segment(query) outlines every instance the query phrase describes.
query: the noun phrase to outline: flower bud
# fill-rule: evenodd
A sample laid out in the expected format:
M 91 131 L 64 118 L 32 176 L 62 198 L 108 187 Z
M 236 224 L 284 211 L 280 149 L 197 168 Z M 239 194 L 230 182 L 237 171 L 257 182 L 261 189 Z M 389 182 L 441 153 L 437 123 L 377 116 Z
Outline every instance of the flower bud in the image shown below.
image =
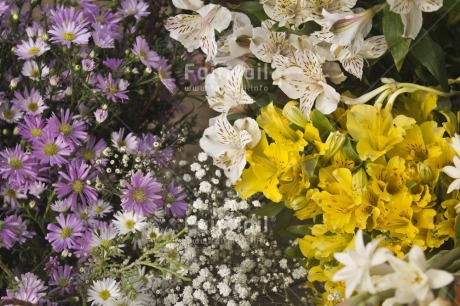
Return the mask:
M 291 122 L 302 128 L 306 128 L 305 127 L 308 123 L 307 119 L 299 108 L 297 102 L 295 101 L 290 101 L 284 106 L 283 111 L 283 115 Z
M 331 159 L 339 150 L 341 150 L 346 140 L 346 136 L 337 131 L 336 132 L 330 133 L 328 138 L 326 141 L 327 149 L 321 161 L 325 163 Z
M 366 188 L 368 180 L 367 175 L 364 169 L 362 168 L 360 168 L 357 172 L 353 174 L 352 179 L 352 186 L 353 190 L 359 191 L 363 191 Z
M 422 183 L 425 184 L 427 184 L 431 182 L 435 179 L 435 175 L 433 169 L 431 168 L 432 167 L 421 162 L 420 161 L 417 165 L 417 170 Z

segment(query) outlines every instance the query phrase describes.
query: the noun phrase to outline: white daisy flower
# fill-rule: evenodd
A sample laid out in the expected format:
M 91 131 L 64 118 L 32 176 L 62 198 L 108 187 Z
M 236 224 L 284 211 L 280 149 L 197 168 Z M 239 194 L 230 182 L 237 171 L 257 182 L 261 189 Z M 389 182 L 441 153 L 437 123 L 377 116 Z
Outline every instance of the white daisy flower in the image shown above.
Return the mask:
M 50 49 L 49 45 L 44 42 L 39 38 L 35 41 L 31 38 L 28 39 L 30 40 L 26 41 L 23 40 L 21 44 L 20 44 L 15 52 L 19 59 L 27 60 L 31 58 L 40 56 L 48 50 Z
M 136 214 L 132 211 L 126 212 L 128 211 L 119 211 L 115 216 L 115 220 L 112 221 L 115 227 L 119 234 L 125 235 L 131 232 L 134 233 L 140 231 L 147 225 L 145 216 L 144 218 Z
M 118 282 L 114 279 L 110 277 L 111 278 L 105 278 L 102 280 L 98 280 L 94 281 L 88 291 L 88 301 L 93 303 L 90 305 L 107 306 L 112 306 L 117 298 L 120 297 L 120 286 Z
M 45 65 L 42 64 L 40 68 L 37 63 L 34 61 L 28 61 L 24 63 L 21 73 L 25 76 L 28 77 L 33 80 L 36 81 L 40 80 L 41 78 L 45 78 L 49 73 L 49 68 Z
M 23 117 L 23 113 L 18 107 L 11 103 L 7 102 L 0 104 L 0 119 L 5 121 L 9 123 L 13 123 L 17 122 Z

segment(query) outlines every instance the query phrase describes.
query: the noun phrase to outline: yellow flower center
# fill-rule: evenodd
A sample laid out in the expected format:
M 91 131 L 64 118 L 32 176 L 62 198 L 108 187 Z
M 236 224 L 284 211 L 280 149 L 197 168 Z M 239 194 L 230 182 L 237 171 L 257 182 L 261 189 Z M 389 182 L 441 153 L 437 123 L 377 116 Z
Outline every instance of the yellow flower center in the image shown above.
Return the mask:
M 134 228 L 135 222 L 132 220 L 126 220 L 125 222 L 125 226 L 126 228 L 131 230 L 132 229 Z
M 6 193 L 6 196 L 10 198 L 16 198 L 16 192 L 12 189 L 8 189 Z
M 104 290 L 99 293 L 99 297 L 104 300 L 108 300 L 111 296 L 110 292 L 108 290 Z
M 83 153 L 83 157 L 84 159 L 90 161 L 88 160 L 93 160 L 95 158 L 95 154 L 93 150 L 89 149 L 85 149 Z
M 66 279 L 62 279 L 58 281 L 58 286 L 62 288 L 66 288 L 68 284 L 67 280 Z
M 168 193 L 164 198 L 164 201 L 169 204 L 171 204 L 175 202 L 175 198 L 172 194 Z
M 40 48 L 36 47 L 32 47 L 28 52 L 29 55 L 32 56 L 33 56 L 39 53 L 40 52 Z
M 16 158 L 12 158 L 9 163 L 10 165 L 14 170 L 18 170 L 22 168 L 23 167 L 23 163 L 20 159 Z
M 13 119 L 14 115 L 14 113 L 10 110 L 5 110 L 3 113 L 3 114 L 5 118 L 10 120 Z
M 37 128 L 32 128 L 30 132 L 32 136 L 36 137 L 40 137 L 42 134 L 42 130 Z
M 63 239 L 68 238 L 72 235 L 72 228 L 71 228 L 67 226 L 63 227 L 63 228 L 61 232 L 61 234 L 60 234 Z
M 73 33 L 71 32 L 67 32 L 63 34 L 62 38 L 65 40 L 69 41 L 73 41 L 76 37 L 77 36 Z
M 104 210 L 103 209 L 101 206 L 98 206 L 94 207 L 93 211 L 96 213 L 100 213 Z
M 59 127 L 59 131 L 62 132 L 65 136 L 69 136 L 70 135 L 72 131 L 72 128 L 69 124 L 65 123 L 67 124 L 63 124 Z
M 143 50 L 142 49 L 139 53 L 139 56 L 143 59 L 147 58 L 146 57 L 146 52 Z
M 109 240 L 104 240 L 101 242 L 101 246 L 104 248 L 107 248 L 111 246 L 111 241 Z
M 114 86 L 112 86 L 108 88 L 107 91 L 109 93 L 114 94 L 118 92 L 118 88 Z
M 40 73 L 38 69 L 35 69 L 31 71 L 31 76 L 35 78 L 36 78 L 40 77 Z
M 44 145 L 44 153 L 48 156 L 53 156 L 57 154 L 58 152 L 58 148 L 55 144 L 51 143 Z
M 143 189 L 137 188 L 133 190 L 132 194 L 132 198 L 137 202 L 143 202 L 146 198 L 146 193 Z
M 34 102 L 33 102 L 28 105 L 28 109 L 33 112 L 37 111 L 38 108 L 38 104 Z
M 75 180 L 72 185 L 72 188 L 75 193 L 79 193 L 83 191 L 84 187 L 84 185 L 82 181 L 80 180 Z

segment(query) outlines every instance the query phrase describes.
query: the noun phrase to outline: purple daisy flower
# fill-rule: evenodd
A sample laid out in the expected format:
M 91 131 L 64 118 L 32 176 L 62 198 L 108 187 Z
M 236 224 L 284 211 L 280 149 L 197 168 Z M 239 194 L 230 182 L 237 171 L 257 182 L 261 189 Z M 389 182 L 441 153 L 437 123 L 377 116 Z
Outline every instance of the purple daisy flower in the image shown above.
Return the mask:
M 35 305 L 43 304 L 46 301 L 43 299 L 46 295 L 46 291 L 47 287 L 44 282 L 34 274 L 28 272 L 21 275 L 19 280 L 17 279 L 17 283 L 15 284 L 14 289 L 8 289 L 6 296 L 1 298 L 6 300 L 11 299 L 15 299 L 23 301 Z
M 79 23 L 77 24 L 82 24 L 84 27 L 87 23 L 86 20 L 82 11 L 78 11 L 73 7 L 66 7 L 62 5 L 58 5 L 57 9 L 56 10 L 52 9 L 50 11 L 50 21 L 55 24 L 62 23 L 62 24 L 66 24 L 72 22 Z
M 147 4 L 141 0 L 140 1 L 136 0 L 125 0 L 120 3 L 121 4 L 121 8 L 119 10 L 121 14 L 125 17 L 132 16 L 137 20 L 139 20 L 143 17 L 147 16 L 151 13 L 148 10 L 148 4 Z
M 29 92 L 26 88 L 22 94 L 18 89 L 14 93 L 14 97 L 12 101 L 15 105 L 23 110 L 28 114 L 37 115 L 41 114 L 44 110 L 48 108 L 44 103 L 43 98 L 38 90 L 33 87 Z
M 82 5 L 84 9 L 84 14 L 87 21 L 93 25 L 102 26 L 107 28 L 113 31 L 117 31 L 118 25 L 121 20 L 119 14 L 116 14 L 109 11 L 105 10 L 100 11 L 98 6 L 92 3 L 83 3 Z
M 35 41 L 31 38 L 28 39 L 30 40 L 26 41 L 23 40 L 21 44 L 18 46 L 16 51 L 15 52 L 19 59 L 27 60 L 31 58 L 40 56 L 48 50 L 51 48 L 44 42 L 43 42 L 41 38 L 37 38 Z
M 87 143 L 80 147 L 76 157 L 81 159 L 94 165 L 98 159 L 99 160 L 98 165 L 105 166 L 107 163 L 107 158 L 101 158 L 102 151 L 107 147 L 106 142 L 102 139 L 96 142 L 96 136 L 89 136 Z
M 132 175 L 130 183 L 125 182 L 125 188 L 121 190 L 122 194 L 121 196 L 123 209 L 127 211 L 133 211 L 142 216 L 148 216 L 154 212 L 157 207 L 156 201 L 161 199 L 161 195 L 157 194 L 161 191 L 161 184 L 156 181 L 149 173 L 144 176 L 141 171 L 139 171 Z
M 59 43 L 64 45 L 70 48 L 72 43 L 79 44 L 87 44 L 91 34 L 89 33 L 85 24 L 78 24 L 73 21 L 68 23 L 63 23 L 52 25 L 50 30 L 48 32 L 52 36 L 50 40 L 54 43 Z
M 10 183 L 12 187 L 26 187 L 29 183 L 37 178 L 37 171 L 35 168 L 37 162 L 31 158 L 31 154 L 26 152 L 22 151 L 20 143 L 19 145 L 18 143 L 14 149 L 5 148 L 7 149 L 0 151 L 0 174 L 2 178 L 7 179 Z
M 49 286 L 56 287 L 49 293 L 58 292 L 62 296 L 67 293 L 71 293 L 73 290 L 72 282 L 75 274 L 72 267 L 68 265 L 59 266 L 51 272 L 51 280 L 48 282 Z
M 72 150 L 64 139 L 60 136 L 56 138 L 51 131 L 45 128 L 43 135 L 32 143 L 33 153 L 34 157 L 38 159 L 41 164 L 47 164 L 61 166 L 69 161 L 64 158 L 72 153 Z
M 104 65 L 113 71 L 119 68 L 120 67 L 122 67 L 123 61 L 122 59 L 114 58 L 106 58 L 103 62 Z
M 115 42 L 114 37 L 116 36 L 114 32 L 108 28 L 103 26 L 100 26 L 96 24 L 97 25 L 93 25 L 94 30 L 91 35 L 96 46 L 101 47 L 99 48 L 105 49 L 114 48 L 115 46 Z
M 33 237 L 32 236 L 36 234 L 27 230 L 27 221 L 23 221 L 21 217 L 16 215 L 9 215 L 6 219 L 2 221 L 2 225 L 0 231 L 0 240 L 2 244 L 4 244 L 7 249 L 11 249 L 15 243 L 22 244 L 28 239 Z
M 172 66 L 168 64 L 167 58 L 163 58 L 159 61 L 157 69 L 160 80 L 170 93 L 173 93 L 176 87 L 175 80 L 174 78 L 171 78 L 171 68 Z
M 45 122 L 42 118 L 41 114 L 37 116 L 31 115 L 25 115 L 23 119 L 23 122 L 19 123 L 18 122 L 19 131 L 19 135 L 28 141 L 33 143 L 34 141 L 38 139 L 42 136 L 44 132 Z
M 86 140 L 88 136 L 87 132 L 85 130 L 85 122 L 78 120 L 77 121 L 69 109 L 61 109 L 59 118 L 53 113 L 51 117 L 48 121 L 47 129 L 56 137 L 61 136 L 73 151 L 77 146 L 81 145 L 81 140 Z
M 47 228 L 49 232 L 46 236 L 45 239 L 49 241 L 56 252 L 60 252 L 66 249 L 73 249 L 76 245 L 76 238 L 81 237 L 84 230 L 83 221 L 78 218 L 72 214 L 66 217 L 62 214 L 56 217 L 59 226 L 52 224 L 48 224 Z
M 91 180 L 93 178 L 95 173 L 90 172 L 91 168 L 83 161 L 79 161 L 73 160 L 68 166 L 67 173 L 60 171 L 58 172 L 65 181 L 61 181 L 53 184 L 56 190 L 58 199 L 67 198 L 72 200 L 72 208 L 76 210 L 77 204 L 78 197 L 85 206 L 87 202 L 97 201 L 97 193 L 95 189 L 87 184 L 87 180 Z
M 112 132 L 111 136 L 112 144 L 113 146 L 121 152 L 125 152 L 129 154 L 134 154 L 136 151 L 138 146 L 138 142 L 137 137 L 132 133 L 130 133 L 124 138 L 123 139 L 125 130 L 126 129 L 122 128 L 117 132 Z
M 160 58 L 156 52 L 150 50 L 146 40 L 140 36 L 136 36 L 136 42 L 133 47 L 132 51 L 138 56 L 143 64 L 147 67 L 153 68 L 157 68 L 158 67 L 158 63 L 160 60 Z
M 128 92 L 127 88 L 129 84 L 129 82 L 123 79 L 113 79 L 110 72 L 107 78 L 104 78 L 100 73 L 97 77 L 98 82 L 97 86 L 100 90 L 103 96 L 104 96 L 108 99 L 113 100 L 111 101 L 116 102 L 117 98 L 122 100 L 129 99 L 126 93 Z
M 166 214 L 169 215 L 171 214 L 176 217 L 184 217 L 188 208 L 188 204 L 185 200 L 187 195 L 182 186 L 176 186 L 173 179 L 168 189 L 164 193 L 162 199 L 162 205 Z

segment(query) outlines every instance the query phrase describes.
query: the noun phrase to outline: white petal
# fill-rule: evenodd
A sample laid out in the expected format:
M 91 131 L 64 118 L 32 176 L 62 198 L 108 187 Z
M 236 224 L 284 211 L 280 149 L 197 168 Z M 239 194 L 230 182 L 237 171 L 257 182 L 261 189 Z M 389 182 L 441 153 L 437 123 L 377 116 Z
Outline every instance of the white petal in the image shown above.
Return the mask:
M 230 123 L 225 115 L 220 115 L 222 116 L 217 117 L 215 121 L 215 130 L 219 141 L 223 144 L 228 144 L 236 148 L 239 148 L 240 140 L 239 134 L 236 130 Z
M 443 0 L 414 0 L 414 1 L 418 8 L 424 12 L 433 12 L 438 10 L 442 7 L 443 3 Z
M 367 59 L 372 59 L 380 57 L 387 51 L 387 46 L 385 38 L 382 34 L 378 36 L 374 36 L 369 38 L 364 41 L 361 51 L 358 54 Z
M 337 261 L 346 266 L 355 266 L 355 262 L 351 256 L 348 253 L 344 252 L 342 253 L 334 253 L 334 256 Z M 334 281 L 336 281 L 335 279 Z M 334 276 L 335 278 L 335 275 Z
M 342 71 L 339 64 L 335 62 L 327 62 L 323 64 L 322 69 L 323 73 L 325 77 L 330 79 L 334 84 L 340 84 L 347 79 L 346 78 L 346 77 Z
M 322 90 L 322 87 L 317 85 L 313 85 L 308 88 L 308 89 L 304 91 L 304 93 L 300 99 L 300 109 L 305 116 L 306 116 L 309 121 L 310 119 L 310 113 L 314 103 L 317 97 L 321 94 Z
M 201 16 L 205 18 L 207 27 L 210 27 L 220 32 L 228 28 L 232 19 L 232 15 L 228 9 L 219 5 L 208 4 L 197 11 Z
M 408 254 L 410 263 L 412 263 L 416 265 L 421 269 L 419 270 L 425 271 L 427 266 L 426 259 L 425 255 L 423 251 L 418 245 L 414 245 Z
M 249 144 L 248 142 L 248 147 L 252 148 L 258 144 L 261 138 L 261 133 L 259 127 L 257 123 L 253 118 L 247 117 L 248 118 L 241 119 L 237 119 L 234 124 L 235 128 L 236 129 L 240 131 L 246 130 L 251 136 L 252 140 Z
M 450 177 L 456 179 L 460 178 L 460 169 L 452 166 L 445 166 L 443 169 L 444 173 L 445 173 Z
M 307 86 L 305 82 L 306 77 L 303 70 L 298 67 L 291 67 L 284 70 L 276 70 L 272 73 L 273 83 L 274 85 L 278 85 L 283 92 L 291 99 L 297 99 L 303 96 L 305 93 Z M 317 94 L 314 98 L 316 99 Z
M 208 62 L 214 59 L 217 53 L 217 44 L 215 38 L 214 29 L 212 28 L 207 28 L 203 33 L 203 34 L 200 39 L 200 46 L 203 51 L 207 56 L 206 61 Z
M 296 61 L 294 57 L 289 57 L 281 55 L 275 55 L 273 58 L 272 67 L 276 69 L 284 70 L 290 67 L 296 66 L 297 65 Z
M 203 1 L 199 0 L 172 0 L 174 6 L 178 8 L 186 10 L 190 10 L 195 11 L 199 9 L 204 5 Z
M 361 56 L 357 55 L 358 56 L 351 57 L 343 60 L 341 63 L 343 67 L 346 71 L 360 79 L 362 78 L 362 77 L 364 62 L 363 58 Z
M 460 179 L 457 179 L 453 181 L 450 185 L 447 191 L 448 194 L 452 192 L 454 190 L 459 190 L 460 188 Z
M 430 269 L 425 272 L 428 277 L 430 288 L 437 289 L 445 286 L 451 283 L 454 279 L 453 275 L 443 270 Z
M 323 91 L 317 98 L 316 101 L 316 106 L 315 108 L 320 111 L 324 114 L 329 114 L 336 110 L 338 104 L 340 100 L 340 94 L 336 92 L 336 90 L 331 86 L 325 83 L 320 82 L 319 84 L 322 85 Z
M 423 19 L 422 12 L 417 6 L 413 5 L 409 13 L 401 15 L 401 19 L 404 25 L 404 32 L 403 36 L 405 37 L 409 37 L 413 39 L 415 39 L 420 31 L 421 27 L 422 27 Z
M 245 69 L 243 65 L 237 65 L 237 66 L 233 68 L 229 74 L 229 75 L 226 86 L 233 94 L 235 96 L 239 96 L 243 89 L 243 78 L 245 71 Z
M 409 13 L 410 9 L 412 5 L 411 0 L 387 0 L 387 1 L 390 5 L 390 10 L 398 14 L 405 14 Z
M 300 51 L 297 51 L 294 53 L 297 65 L 304 70 L 305 74 L 316 80 L 320 79 L 323 75 L 322 68 L 322 63 L 319 57 L 313 52 L 309 50 L 305 50 L 304 52 Z

